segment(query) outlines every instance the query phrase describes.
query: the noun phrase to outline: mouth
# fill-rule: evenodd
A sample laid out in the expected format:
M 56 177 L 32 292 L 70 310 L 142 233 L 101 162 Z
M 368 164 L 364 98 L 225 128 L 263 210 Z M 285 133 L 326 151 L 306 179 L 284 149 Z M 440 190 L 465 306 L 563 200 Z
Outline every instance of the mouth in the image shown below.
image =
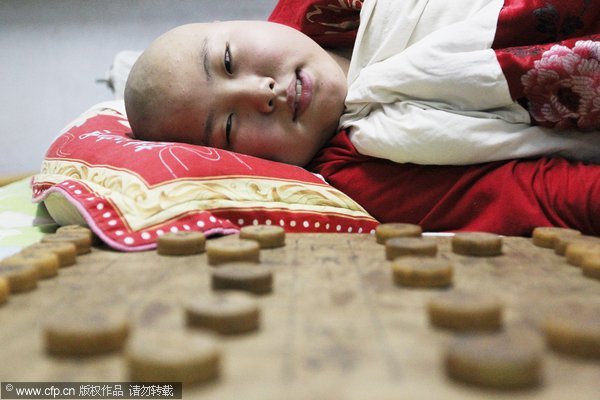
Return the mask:
M 302 91 L 302 81 L 299 77 L 297 73 L 296 75 L 295 95 L 294 102 L 294 121 L 297 117 L 297 113 Z
M 310 77 L 304 70 L 297 69 L 287 91 L 287 102 L 292 112 L 292 120 L 295 122 L 308 108 L 312 99 L 312 82 Z

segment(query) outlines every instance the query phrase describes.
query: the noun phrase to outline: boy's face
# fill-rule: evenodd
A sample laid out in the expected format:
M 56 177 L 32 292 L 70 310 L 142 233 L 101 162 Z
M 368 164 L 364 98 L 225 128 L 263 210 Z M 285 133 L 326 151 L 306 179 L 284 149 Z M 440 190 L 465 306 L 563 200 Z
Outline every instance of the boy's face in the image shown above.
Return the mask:
M 185 25 L 168 32 L 156 40 L 145 52 L 134 70 L 146 85 L 155 85 L 154 96 L 161 121 L 154 128 L 146 127 L 143 137 L 153 140 L 178 141 L 226 149 L 267 159 L 299 165 L 305 165 L 336 130 L 344 105 L 347 88 L 345 73 L 330 55 L 305 35 L 291 28 L 273 23 L 254 21 L 231 21 Z

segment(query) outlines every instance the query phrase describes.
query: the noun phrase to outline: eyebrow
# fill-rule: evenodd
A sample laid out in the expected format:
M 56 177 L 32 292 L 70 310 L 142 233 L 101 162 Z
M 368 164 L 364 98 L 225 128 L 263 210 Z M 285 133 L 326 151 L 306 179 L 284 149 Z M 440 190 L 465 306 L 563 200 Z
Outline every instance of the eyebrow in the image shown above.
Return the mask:
M 204 37 L 201 53 L 203 67 L 206 77 L 206 79 L 209 83 L 212 79 L 212 75 L 210 65 L 210 53 L 208 47 L 208 37 Z
M 210 54 L 208 46 L 208 35 L 203 41 L 201 53 L 202 63 L 206 78 L 207 83 L 211 83 L 212 79 L 212 75 L 210 65 Z M 214 117 L 215 111 L 211 109 L 208 113 L 204 128 L 202 139 L 202 144 L 208 147 L 209 143 L 209 139 L 213 130 L 214 122 Z

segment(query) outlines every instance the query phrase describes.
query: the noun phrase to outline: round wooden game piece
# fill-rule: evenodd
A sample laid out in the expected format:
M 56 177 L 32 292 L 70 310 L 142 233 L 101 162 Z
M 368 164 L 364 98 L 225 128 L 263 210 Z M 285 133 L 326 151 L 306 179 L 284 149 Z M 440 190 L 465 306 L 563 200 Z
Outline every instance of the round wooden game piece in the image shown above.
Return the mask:
M 44 330 L 44 335 L 46 350 L 51 354 L 63 356 L 83 356 L 99 354 L 120 350 L 123 346 L 128 336 L 129 330 L 129 324 L 125 314 L 112 310 L 104 312 L 96 309 L 80 309 L 58 312 L 45 321 Z
M 57 255 L 59 262 L 59 268 L 71 266 L 76 263 L 77 252 L 75 244 L 68 242 L 56 242 L 54 243 L 37 243 L 27 247 L 22 250 L 21 253 L 26 254 L 30 252 L 45 251 L 50 251 Z
M 427 308 L 430 323 L 434 326 L 455 331 L 495 331 L 501 329 L 502 325 L 502 315 L 503 305 L 499 300 L 493 297 L 458 291 L 453 291 L 439 296 L 433 299 L 428 303 Z
M 72 232 L 79 233 L 84 233 L 89 236 L 93 246 L 97 246 L 103 243 L 101 239 L 89 228 L 85 226 L 79 225 L 63 225 L 56 230 L 56 233 L 60 234 L 67 233 L 67 234 Z
M 501 236 L 496 234 L 481 232 L 462 232 L 454 235 L 451 240 L 452 251 L 457 254 L 472 256 L 480 256 L 484 257 L 495 256 L 502 254 L 502 250 L 503 240 Z
M 590 236 L 573 233 L 559 234 L 555 239 L 555 243 L 554 250 L 557 255 L 566 256 L 566 250 L 571 244 L 580 243 L 599 244 L 600 239 Z
M 32 251 L 30 252 L 20 253 L 10 257 L 6 260 L 13 260 L 16 262 L 29 263 L 38 268 L 39 278 L 42 279 L 46 279 L 54 277 L 58 275 L 59 263 L 58 256 L 53 253 L 45 251 Z
M 189 301 L 185 306 L 186 318 L 188 326 L 205 328 L 221 334 L 238 334 L 258 330 L 260 321 L 260 312 L 257 301 L 249 295 L 238 292 L 232 292 L 211 296 L 204 296 L 195 298 Z
M 508 389 L 527 388 L 536 386 L 541 382 L 542 359 L 541 345 L 535 336 L 531 334 L 504 333 L 489 335 L 469 335 L 460 337 L 450 344 L 445 356 L 445 368 L 448 376 L 458 381 L 479 386 L 500 389 Z
M 94 234 L 90 228 L 84 226 L 78 225 L 65 225 L 58 228 L 55 233 L 60 234 L 68 234 L 73 232 L 78 233 L 83 233 L 89 235 L 92 245 L 97 245 L 101 243 L 101 242 L 97 235 Z
M 582 358 L 587 358 L 600 359 L 600 308 L 581 308 L 567 312 L 557 312 L 556 314 L 548 316 L 543 323 L 543 327 L 548 347 L 557 352 Z
M 270 225 L 257 225 L 255 226 L 245 226 L 240 229 L 239 236 L 242 239 L 254 240 L 258 242 L 261 248 L 273 248 L 285 246 L 285 231 L 282 227 Z
M 433 258 L 411 257 L 401 257 L 395 259 L 391 264 L 393 279 L 394 283 L 401 286 L 418 287 L 445 287 L 451 285 L 453 280 L 453 267 L 449 261 Z
M 196 254 L 204 252 L 205 248 L 206 240 L 204 233 L 196 231 L 180 231 L 178 232 L 169 232 L 160 236 L 157 241 L 157 250 L 158 254 L 179 256 Z
M 229 262 L 244 261 L 259 263 L 260 259 L 260 248 L 259 243 L 253 240 L 239 239 L 226 237 L 219 239 L 211 240 L 207 241 L 206 249 L 209 265 L 218 265 Z
M 128 367 L 130 380 L 136 382 L 181 382 L 186 385 L 214 380 L 220 375 L 221 349 L 215 337 L 207 333 L 194 331 L 170 330 L 140 330 L 133 335 L 126 348 L 125 353 L 126 362 Z
M 406 223 L 384 223 L 377 226 L 375 230 L 376 242 L 381 244 L 385 244 L 388 239 L 396 237 L 420 237 L 422 234 L 422 228 L 418 225 Z
M 600 252 L 593 252 L 585 255 L 582 260 L 580 266 L 581 266 L 583 275 L 587 277 L 596 279 L 600 280 Z
M 437 254 L 438 247 L 436 242 L 434 239 L 418 237 L 395 237 L 387 240 L 385 244 L 386 260 L 393 260 L 399 257 L 410 256 L 425 256 L 432 257 Z
M 83 232 L 75 232 L 73 231 L 68 233 L 54 234 L 49 234 L 42 237 L 41 242 L 44 243 L 63 243 L 61 242 L 73 243 L 75 246 L 77 255 L 88 254 L 91 250 L 91 236 Z
M 0 264 L 0 278 L 5 278 L 7 281 L 10 289 L 10 293 L 18 293 L 30 291 L 36 289 L 38 284 L 39 276 L 38 268 L 30 262 L 25 262 L 17 260 L 4 259 Z
M 77 232 L 85 232 L 90 234 L 91 237 L 92 232 L 90 229 L 81 225 L 72 224 L 70 225 L 65 225 L 61 226 L 57 229 L 55 233 L 69 233 L 74 231 Z
M 581 266 L 584 258 L 590 254 L 596 253 L 600 253 L 600 240 L 584 240 L 580 241 L 576 241 L 568 243 L 566 247 L 565 254 L 566 259 L 569 264 L 576 266 Z
M 223 266 L 211 272 L 211 281 L 213 290 L 242 290 L 257 294 L 271 293 L 272 289 L 273 275 L 271 270 L 267 268 L 263 268 L 254 264 L 237 263 Z
M 0 304 L 2 304 L 6 302 L 7 301 L 10 294 L 10 288 L 8 280 L 4 277 L 0 276 Z
M 556 237 L 559 235 L 577 235 L 582 233 L 578 231 L 573 229 L 557 227 L 536 227 L 533 231 L 532 236 L 532 240 L 533 244 L 539 247 L 548 248 L 554 249 Z

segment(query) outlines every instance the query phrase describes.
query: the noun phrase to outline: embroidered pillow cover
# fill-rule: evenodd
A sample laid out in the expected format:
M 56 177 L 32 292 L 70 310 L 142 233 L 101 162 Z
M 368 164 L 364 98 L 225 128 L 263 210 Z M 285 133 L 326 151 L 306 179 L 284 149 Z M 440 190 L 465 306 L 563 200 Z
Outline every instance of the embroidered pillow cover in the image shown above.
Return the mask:
M 126 118 L 114 110 L 105 109 L 83 115 L 67 127 L 48 149 L 39 174 L 32 177 L 33 201 L 47 203 L 50 213 L 62 224 L 78 221 L 67 213 L 58 216 L 56 210 L 67 209 L 76 210 L 77 217 L 84 220 L 105 243 L 118 250 L 143 250 L 155 247 L 157 236 L 170 231 L 200 230 L 208 235 L 234 233 L 242 226 L 253 224 L 270 224 L 283 226 L 288 232 L 341 232 L 368 233 L 377 225 L 377 221 L 352 199 L 326 183 L 319 177 L 301 168 L 216 149 L 179 143 L 138 141 L 130 138 L 130 128 Z

